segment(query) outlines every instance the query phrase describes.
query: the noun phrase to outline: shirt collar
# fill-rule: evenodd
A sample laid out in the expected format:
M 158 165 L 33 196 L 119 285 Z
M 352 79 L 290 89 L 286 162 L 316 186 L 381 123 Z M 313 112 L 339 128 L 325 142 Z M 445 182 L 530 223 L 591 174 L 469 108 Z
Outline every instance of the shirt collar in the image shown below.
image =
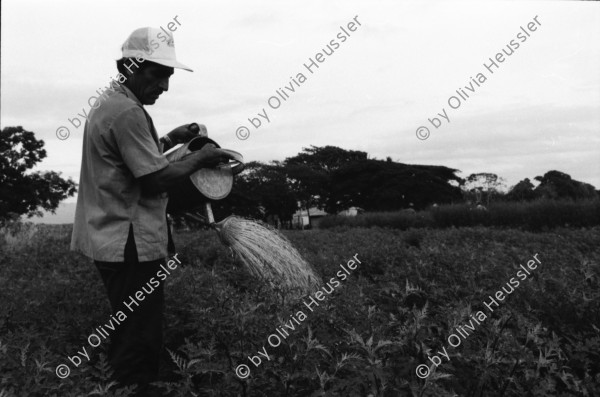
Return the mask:
M 131 90 L 122 84 L 117 84 L 117 88 L 114 90 L 123 94 L 127 97 L 131 99 L 137 104 L 141 107 L 143 107 L 142 103 L 139 100 L 133 93 Z

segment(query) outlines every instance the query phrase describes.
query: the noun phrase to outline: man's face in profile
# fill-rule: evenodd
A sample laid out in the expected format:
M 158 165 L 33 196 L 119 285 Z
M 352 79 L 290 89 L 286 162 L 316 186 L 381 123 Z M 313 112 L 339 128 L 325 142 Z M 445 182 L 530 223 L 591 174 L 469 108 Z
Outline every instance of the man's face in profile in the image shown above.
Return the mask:
M 161 65 L 148 61 L 144 61 L 148 63 L 144 68 L 138 71 L 128 78 L 131 81 L 127 85 L 129 89 L 133 92 L 143 105 L 151 105 L 155 103 L 158 98 L 164 91 L 168 91 L 169 85 L 169 78 L 174 72 L 174 68 Z

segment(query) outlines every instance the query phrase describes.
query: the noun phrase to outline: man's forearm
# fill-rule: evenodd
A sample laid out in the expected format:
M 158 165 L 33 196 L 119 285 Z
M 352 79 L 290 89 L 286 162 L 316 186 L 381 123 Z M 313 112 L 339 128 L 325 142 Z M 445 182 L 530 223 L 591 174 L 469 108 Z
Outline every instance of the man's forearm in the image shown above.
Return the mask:
M 203 164 L 201 160 L 198 156 L 188 156 L 186 158 L 176 162 L 171 163 L 166 167 L 154 173 L 144 176 L 140 179 L 142 184 L 142 188 L 145 193 L 154 194 L 165 192 L 178 185 L 184 182 L 186 178 L 198 169 L 202 168 Z

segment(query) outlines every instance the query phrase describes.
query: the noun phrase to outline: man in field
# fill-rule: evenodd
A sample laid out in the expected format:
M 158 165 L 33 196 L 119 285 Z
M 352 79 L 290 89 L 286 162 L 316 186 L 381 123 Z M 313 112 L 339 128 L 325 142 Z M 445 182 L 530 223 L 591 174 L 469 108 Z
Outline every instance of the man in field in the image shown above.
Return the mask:
M 122 46 L 122 58 L 117 61 L 119 84 L 113 84 L 93 106 L 84 129 L 83 152 L 77 205 L 71 244 L 71 249 L 80 252 L 93 259 L 105 286 L 113 313 L 122 311 L 128 315 L 111 333 L 111 344 L 108 350 L 109 360 L 115 371 L 116 379 L 123 385 L 138 384 L 139 395 L 149 396 L 148 383 L 157 379 L 162 343 L 163 303 L 163 283 L 150 290 L 149 280 L 156 276 L 167 255 L 175 254 L 174 247 L 166 217 L 167 191 L 200 168 L 211 166 L 230 157 L 226 153 L 210 144 L 174 163 L 169 163 L 162 153 L 179 143 L 185 143 L 196 136 L 186 125 L 176 128 L 159 140 L 151 118 L 143 106 L 155 104 L 159 96 L 169 88 L 169 79 L 176 68 L 192 71 L 176 60 L 173 39 L 162 30 L 153 28 L 142 28 L 134 31 Z M 129 311 L 123 305 L 144 287 L 144 301 Z

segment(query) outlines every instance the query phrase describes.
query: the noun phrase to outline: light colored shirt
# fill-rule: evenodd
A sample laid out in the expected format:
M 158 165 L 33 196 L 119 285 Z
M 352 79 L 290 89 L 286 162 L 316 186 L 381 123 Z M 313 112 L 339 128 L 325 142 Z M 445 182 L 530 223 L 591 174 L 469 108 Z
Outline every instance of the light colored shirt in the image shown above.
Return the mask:
M 84 130 L 82 162 L 76 211 L 70 250 L 78 251 L 95 260 L 109 262 L 124 262 L 124 250 L 130 226 L 132 225 L 139 262 L 166 258 L 169 235 L 166 217 L 167 193 L 149 195 L 142 192 L 139 178 L 167 167 L 169 163 L 163 153 L 152 120 L 140 102 L 128 88 L 118 85 L 95 103 L 88 117 Z

